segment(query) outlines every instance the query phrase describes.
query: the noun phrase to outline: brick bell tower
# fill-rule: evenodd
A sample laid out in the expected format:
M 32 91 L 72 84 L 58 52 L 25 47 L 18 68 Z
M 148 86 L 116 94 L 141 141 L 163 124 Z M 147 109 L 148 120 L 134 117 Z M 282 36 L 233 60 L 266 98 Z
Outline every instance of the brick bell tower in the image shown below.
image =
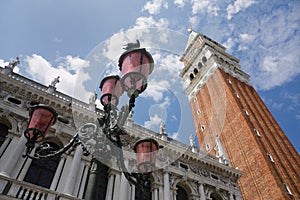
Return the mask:
M 299 155 L 286 136 L 249 81 L 250 76 L 241 70 L 238 59 L 225 52 L 226 48 L 201 33 L 197 33 L 190 29 L 190 34 L 186 48 L 181 58 L 184 67 L 180 75 L 183 80 L 184 88 L 185 92 L 189 99 L 199 144 L 201 150 L 218 157 L 220 162 L 242 170 L 243 174 L 239 181 L 239 186 L 244 199 L 249 200 L 266 199 L 264 200 L 300 199 L 300 159 Z

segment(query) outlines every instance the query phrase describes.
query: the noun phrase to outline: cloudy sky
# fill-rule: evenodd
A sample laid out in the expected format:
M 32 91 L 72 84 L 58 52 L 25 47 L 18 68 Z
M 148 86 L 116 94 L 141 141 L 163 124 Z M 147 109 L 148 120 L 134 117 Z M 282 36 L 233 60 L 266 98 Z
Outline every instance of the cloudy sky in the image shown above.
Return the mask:
M 188 144 L 188 136 L 194 132 L 193 125 L 186 100 L 182 92 L 178 75 L 183 66 L 178 59 L 183 51 L 188 35 L 187 29 L 192 26 L 194 30 L 204 34 L 225 46 L 228 52 L 240 59 L 242 69 L 251 76 L 251 82 L 257 90 L 299 153 L 300 147 L 300 42 L 299 32 L 300 16 L 300 1 L 266 0 L 153 0 L 104 1 L 100 0 L 62 0 L 58 1 L 48 0 L 10 0 L 0 2 L 1 11 L 0 16 L 0 66 L 4 66 L 18 56 L 21 62 L 14 71 L 47 85 L 56 77 L 60 76 L 61 82 L 56 86 L 59 90 L 87 101 L 91 92 L 96 91 L 100 95 L 97 85 L 106 74 L 118 73 L 117 66 L 118 57 L 122 52 L 122 45 L 140 39 L 143 47 L 147 48 L 155 58 L 156 67 L 150 78 L 147 91 L 137 100 L 134 118 L 136 122 L 158 132 L 160 121 L 165 121 L 167 134 Z

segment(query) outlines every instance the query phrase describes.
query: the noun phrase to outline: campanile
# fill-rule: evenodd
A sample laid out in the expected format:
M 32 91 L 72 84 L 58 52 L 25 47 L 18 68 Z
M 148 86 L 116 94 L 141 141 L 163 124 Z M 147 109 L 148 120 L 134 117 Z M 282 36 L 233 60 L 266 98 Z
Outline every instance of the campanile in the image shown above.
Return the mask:
M 237 58 L 227 53 L 226 48 L 201 33 L 196 33 L 191 29 L 186 48 L 181 58 L 184 67 L 180 75 L 183 79 L 184 89 L 190 103 L 200 149 L 203 151 L 218 157 L 220 162 L 242 170 L 243 174 L 239 181 L 239 185 L 243 198 L 248 200 L 265 199 L 265 200 L 300 199 L 300 158 L 298 153 L 292 145 L 250 82 L 250 76 L 242 71 L 241 67 Z

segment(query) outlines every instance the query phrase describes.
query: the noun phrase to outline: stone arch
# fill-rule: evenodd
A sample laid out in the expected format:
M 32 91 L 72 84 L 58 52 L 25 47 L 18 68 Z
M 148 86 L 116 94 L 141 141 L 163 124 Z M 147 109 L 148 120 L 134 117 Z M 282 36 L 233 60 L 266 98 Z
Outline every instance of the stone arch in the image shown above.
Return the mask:
M 211 200 L 223 200 L 224 199 L 217 191 L 212 193 L 211 194 L 210 196 Z
M 8 129 L 12 129 L 12 125 L 11 121 L 4 117 L 0 117 L 0 123 L 1 123 L 8 127 Z
M 192 193 L 193 195 L 193 191 L 190 184 L 189 185 L 187 181 L 183 182 L 178 182 L 176 185 L 176 199 L 179 200 L 186 200 L 190 199 L 191 195 Z
M 64 141 L 63 143 L 62 139 L 55 135 L 49 135 L 51 136 L 46 136 L 44 142 L 50 142 L 55 144 L 61 148 L 64 146 Z
M 7 137 L 8 137 L 8 130 L 11 129 L 11 125 L 9 121 L 4 118 L 0 117 L 0 148 L 4 142 L 5 142 Z
M 226 196 L 217 188 L 210 188 L 206 191 L 206 195 L 212 200 L 222 200 L 226 199 Z

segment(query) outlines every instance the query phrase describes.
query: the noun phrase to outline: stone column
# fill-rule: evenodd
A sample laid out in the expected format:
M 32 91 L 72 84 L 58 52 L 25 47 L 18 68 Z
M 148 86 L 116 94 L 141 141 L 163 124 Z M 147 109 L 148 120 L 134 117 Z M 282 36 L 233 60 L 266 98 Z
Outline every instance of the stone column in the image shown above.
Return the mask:
M 76 149 L 75 153 L 73 157 L 72 163 L 70 168 L 69 171 L 65 184 L 63 192 L 68 194 L 73 195 L 74 186 L 76 181 L 79 168 L 83 151 L 81 146 L 78 146 Z
M 204 187 L 202 183 L 200 183 L 199 188 L 200 200 L 206 200 L 204 189 Z
M 121 176 L 121 181 L 120 185 L 119 196 L 122 197 L 122 200 L 128 200 L 129 184 L 126 178 L 123 173 L 119 176 Z
M 3 143 L 0 148 L 0 155 L 4 152 L 9 143 L 10 143 L 11 139 L 10 137 L 7 137 Z
M 135 200 L 135 187 L 133 184 L 131 187 L 131 200 Z
M 81 186 L 79 189 L 79 193 L 78 198 L 84 198 L 83 194 L 84 196 L 85 187 L 87 180 L 89 169 L 89 167 L 87 163 L 84 163 L 84 168 L 83 175 L 82 179 Z
M 19 158 L 23 153 L 25 148 L 25 144 L 27 140 L 23 134 L 20 138 L 14 137 L 4 153 L 1 158 L 0 163 L 0 174 L 4 175 L 5 176 L 10 177 L 13 170 L 19 159 Z
M 155 187 L 152 193 L 152 200 L 158 200 L 158 188 Z
M 89 200 L 93 200 L 97 195 L 97 187 L 98 181 L 99 165 L 99 161 L 97 159 L 93 158 L 92 159 L 90 163 L 89 175 L 87 185 L 85 191 L 85 195 L 84 199 Z
M 65 156 L 62 156 L 60 160 L 57 168 L 53 179 L 50 187 L 50 190 L 54 190 L 55 191 L 58 184 L 59 178 L 61 174 L 63 167 L 64 164 L 66 159 Z
M 170 189 L 169 178 L 169 174 L 168 172 L 164 172 L 163 176 L 164 186 L 164 200 L 170 200 Z
M 159 194 L 159 200 L 163 199 L 164 193 L 163 186 L 161 185 L 160 184 L 158 192 Z
M 17 170 L 20 172 L 18 176 L 17 175 L 16 173 L 15 176 L 17 180 L 21 180 L 22 181 L 25 177 L 32 162 L 32 159 L 28 158 L 23 159 L 23 158 L 18 159 L 21 161 L 23 160 L 23 162 L 20 162 L 16 164 L 15 169 L 13 173 Z M 32 151 L 30 155 L 32 156 L 34 155 L 34 151 Z M 13 176 L 15 175 L 12 175 L 12 178 L 14 178 Z
M 115 179 L 115 174 L 112 173 L 112 171 L 109 172 L 109 177 L 107 187 L 106 196 L 106 200 L 111 200 L 112 198 L 114 185 Z
M 232 192 L 230 192 L 229 200 L 234 200 L 234 198 Z
M 177 190 L 177 188 L 173 188 L 171 194 L 172 192 L 172 200 L 176 200 Z
M 115 178 L 114 184 L 114 188 L 113 199 L 120 199 L 119 196 L 120 198 L 119 194 L 120 190 L 120 186 L 121 176 L 119 173 L 116 173 Z

